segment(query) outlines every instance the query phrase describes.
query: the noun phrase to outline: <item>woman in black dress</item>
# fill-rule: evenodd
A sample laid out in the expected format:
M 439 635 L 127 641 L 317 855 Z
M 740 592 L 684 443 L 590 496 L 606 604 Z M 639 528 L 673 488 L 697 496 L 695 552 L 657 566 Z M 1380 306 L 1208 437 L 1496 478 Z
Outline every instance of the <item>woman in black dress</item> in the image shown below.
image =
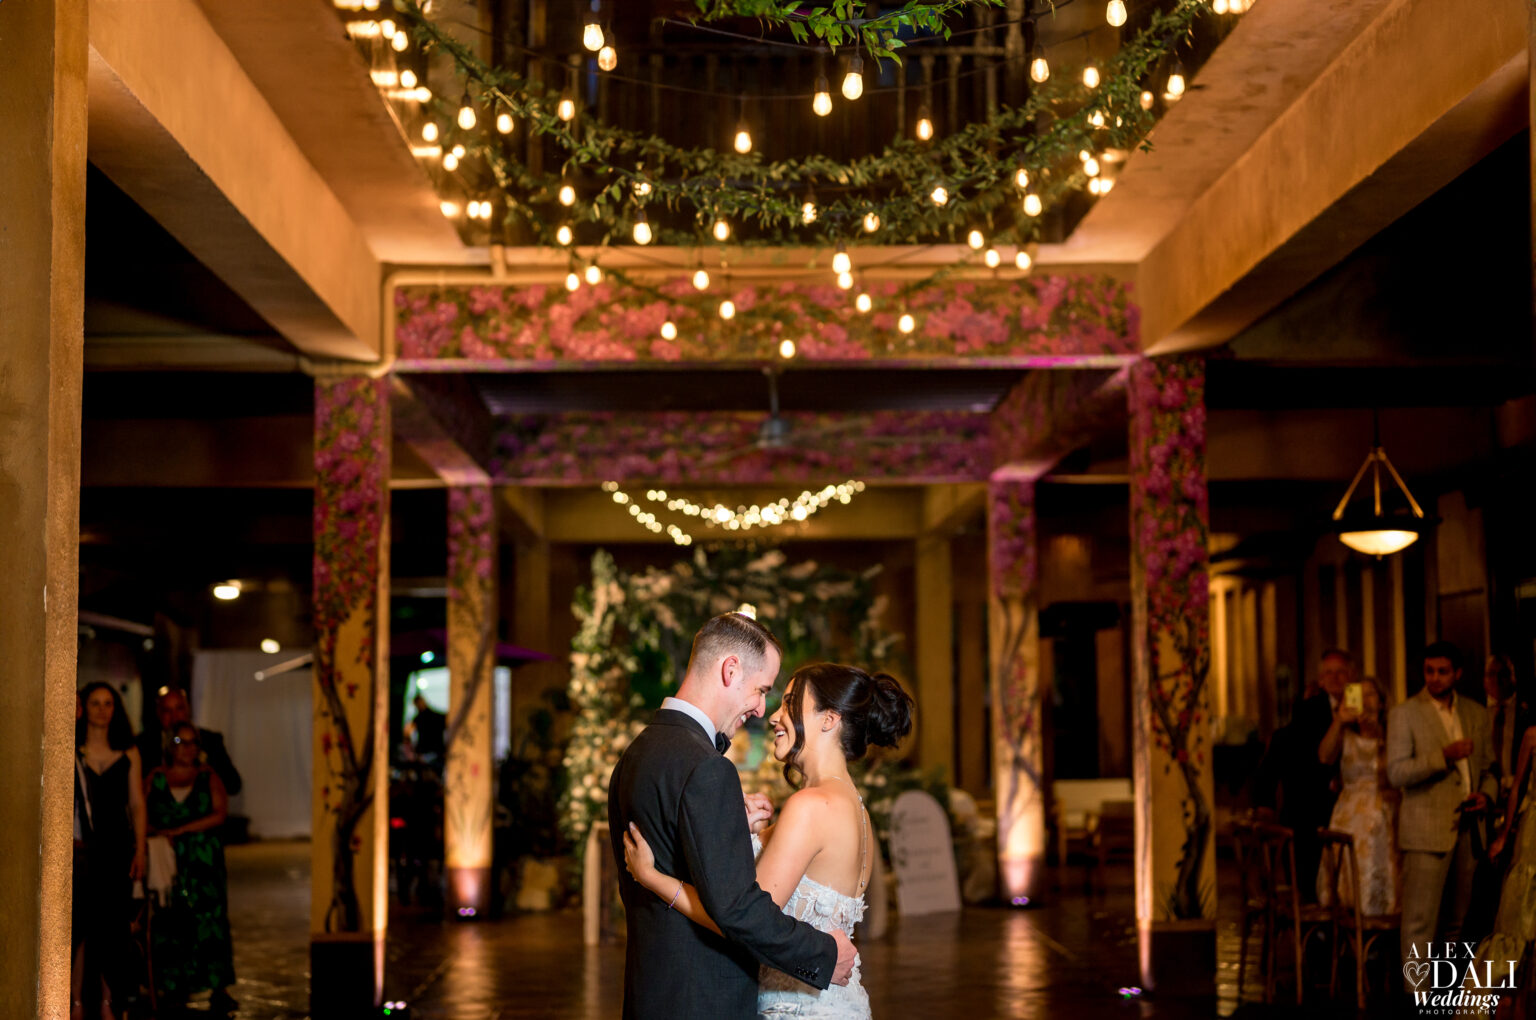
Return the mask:
M 115 689 L 107 683 L 92 683 L 81 691 L 85 715 L 77 721 L 77 780 L 82 783 L 85 820 L 81 851 L 75 860 L 84 873 L 76 875 L 73 919 L 81 946 L 73 979 L 72 1020 L 98 1015 L 103 1020 L 119 1020 L 121 1005 L 135 988 L 131 968 L 130 927 L 133 884 L 144 879 L 146 863 L 146 817 L 141 776 L 141 761 L 123 706 Z

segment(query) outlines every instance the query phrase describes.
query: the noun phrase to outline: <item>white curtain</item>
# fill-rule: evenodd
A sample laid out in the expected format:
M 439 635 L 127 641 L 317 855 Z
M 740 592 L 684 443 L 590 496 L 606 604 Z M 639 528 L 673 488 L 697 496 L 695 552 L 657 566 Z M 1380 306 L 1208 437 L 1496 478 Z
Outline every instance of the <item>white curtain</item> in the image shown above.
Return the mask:
M 199 651 L 195 654 L 192 690 L 195 724 L 223 733 L 228 752 L 243 781 L 242 792 L 231 799 L 230 812 L 250 818 L 250 835 L 266 839 L 309 837 L 311 830 L 313 700 L 311 669 L 304 668 L 257 682 L 255 672 L 301 655 L 302 651 L 284 651 L 275 655 L 239 650 L 235 651 Z

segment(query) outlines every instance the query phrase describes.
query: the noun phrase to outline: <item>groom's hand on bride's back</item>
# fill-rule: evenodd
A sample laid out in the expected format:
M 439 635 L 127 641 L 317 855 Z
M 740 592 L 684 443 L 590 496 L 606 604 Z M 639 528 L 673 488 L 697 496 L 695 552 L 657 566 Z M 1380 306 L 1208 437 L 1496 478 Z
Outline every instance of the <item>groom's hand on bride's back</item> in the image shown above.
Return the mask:
M 841 929 L 832 931 L 837 947 L 837 960 L 831 982 L 836 985 L 847 985 L 850 979 L 852 971 L 858 959 L 858 954 L 847 934 Z

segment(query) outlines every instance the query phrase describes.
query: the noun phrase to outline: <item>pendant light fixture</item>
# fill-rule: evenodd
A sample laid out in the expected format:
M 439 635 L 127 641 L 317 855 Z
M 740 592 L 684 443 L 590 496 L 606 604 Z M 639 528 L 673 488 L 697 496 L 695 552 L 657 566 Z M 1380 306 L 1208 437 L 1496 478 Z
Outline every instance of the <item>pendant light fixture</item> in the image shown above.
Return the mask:
M 1373 445 L 1332 515 L 1341 542 L 1353 550 L 1380 558 L 1401 551 L 1416 542 L 1425 524 L 1423 510 L 1388 457 L 1380 441 L 1378 415 L 1373 411 Z M 1411 514 L 1399 512 L 1384 515 L 1382 501 L 1382 471 L 1383 467 L 1406 499 Z M 1347 512 L 1349 503 L 1368 471 L 1372 475 L 1373 511 L 1369 514 Z

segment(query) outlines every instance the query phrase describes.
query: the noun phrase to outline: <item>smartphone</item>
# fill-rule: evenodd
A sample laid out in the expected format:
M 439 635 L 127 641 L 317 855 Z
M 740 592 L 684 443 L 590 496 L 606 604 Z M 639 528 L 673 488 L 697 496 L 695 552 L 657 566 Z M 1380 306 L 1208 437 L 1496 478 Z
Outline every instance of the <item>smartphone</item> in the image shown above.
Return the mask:
M 1352 682 L 1345 685 L 1342 701 L 1343 705 L 1357 712 L 1363 711 L 1363 684 L 1359 682 Z

